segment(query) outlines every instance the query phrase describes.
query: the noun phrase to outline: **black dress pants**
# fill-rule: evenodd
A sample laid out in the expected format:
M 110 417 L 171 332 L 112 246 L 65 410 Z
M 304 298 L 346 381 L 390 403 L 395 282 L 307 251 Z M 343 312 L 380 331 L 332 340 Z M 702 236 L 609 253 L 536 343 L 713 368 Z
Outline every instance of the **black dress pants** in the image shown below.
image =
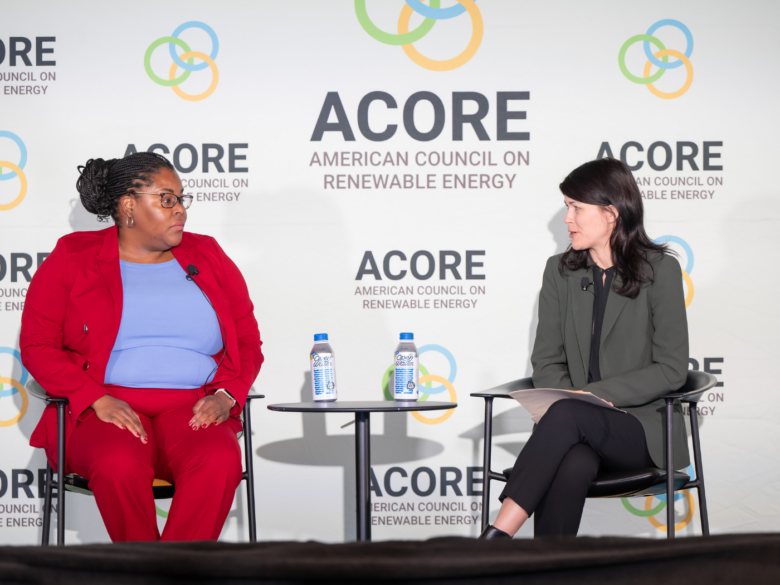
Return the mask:
M 644 428 L 634 416 L 572 399 L 564 399 L 553 404 L 542 418 L 518 457 L 507 484 L 500 497 L 501 502 L 508 497 L 534 518 L 535 537 L 554 535 L 577 535 L 589 486 L 600 470 L 611 471 L 638 469 L 655 466 L 647 450 Z

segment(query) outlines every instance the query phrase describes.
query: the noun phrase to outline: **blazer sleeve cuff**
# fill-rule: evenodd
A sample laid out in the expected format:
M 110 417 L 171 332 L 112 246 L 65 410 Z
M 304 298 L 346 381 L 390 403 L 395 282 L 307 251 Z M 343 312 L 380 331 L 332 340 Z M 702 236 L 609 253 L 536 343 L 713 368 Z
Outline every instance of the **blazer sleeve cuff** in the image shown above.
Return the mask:
M 89 409 L 92 404 L 107 393 L 104 387 L 96 384 L 80 390 L 73 395 L 69 397 L 69 410 L 73 425 L 84 420 L 90 414 Z
M 243 407 L 250 389 L 240 382 L 236 381 L 229 381 L 220 384 L 220 387 L 232 396 L 236 403 L 231 410 L 231 415 L 240 413 Z

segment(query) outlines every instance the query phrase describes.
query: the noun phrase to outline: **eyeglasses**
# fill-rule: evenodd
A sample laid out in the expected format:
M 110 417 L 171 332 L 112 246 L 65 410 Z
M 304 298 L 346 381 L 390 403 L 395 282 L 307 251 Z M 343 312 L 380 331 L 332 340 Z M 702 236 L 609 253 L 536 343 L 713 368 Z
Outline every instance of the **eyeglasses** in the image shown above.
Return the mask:
M 147 194 L 160 196 L 160 200 L 162 208 L 174 208 L 178 201 L 185 210 L 189 208 L 193 200 L 192 195 L 185 195 L 177 196 L 172 193 L 160 192 L 137 192 L 136 190 L 135 194 Z

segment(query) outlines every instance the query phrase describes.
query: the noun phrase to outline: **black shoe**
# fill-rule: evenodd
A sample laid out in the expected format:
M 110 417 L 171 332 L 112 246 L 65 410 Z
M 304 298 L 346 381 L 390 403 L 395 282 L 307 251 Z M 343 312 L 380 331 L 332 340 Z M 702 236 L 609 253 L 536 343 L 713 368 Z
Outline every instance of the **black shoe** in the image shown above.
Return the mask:
M 478 539 L 511 539 L 512 537 L 508 534 L 502 530 L 498 529 L 492 525 L 488 525 Z

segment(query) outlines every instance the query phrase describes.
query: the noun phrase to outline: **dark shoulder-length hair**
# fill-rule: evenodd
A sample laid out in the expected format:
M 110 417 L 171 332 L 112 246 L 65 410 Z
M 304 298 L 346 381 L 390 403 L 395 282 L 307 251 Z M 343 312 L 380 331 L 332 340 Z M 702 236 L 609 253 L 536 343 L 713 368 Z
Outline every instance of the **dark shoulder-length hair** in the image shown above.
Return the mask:
M 664 253 L 670 253 L 666 245 L 655 244 L 646 233 L 643 224 L 643 204 L 640 192 L 629 168 L 623 162 L 610 158 L 604 158 L 585 163 L 571 172 L 560 185 L 561 193 L 576 201 L 602 207 L 605 213 L 609 213 L 608 206 L 614 206 L 618 213 L 610 241 L 612 260 L 617 274 L 622 282 L 622 286 L 614 289 L 619 295 L 635 298 L 644 282 L 652 281 L 654 273 L 650 259 Z M 592 262 L 589 250 L 575 250 L 570 247 L 560 258 L 559 269 L 562 275 L 567 270 L 576 270 L 589 267 Z

